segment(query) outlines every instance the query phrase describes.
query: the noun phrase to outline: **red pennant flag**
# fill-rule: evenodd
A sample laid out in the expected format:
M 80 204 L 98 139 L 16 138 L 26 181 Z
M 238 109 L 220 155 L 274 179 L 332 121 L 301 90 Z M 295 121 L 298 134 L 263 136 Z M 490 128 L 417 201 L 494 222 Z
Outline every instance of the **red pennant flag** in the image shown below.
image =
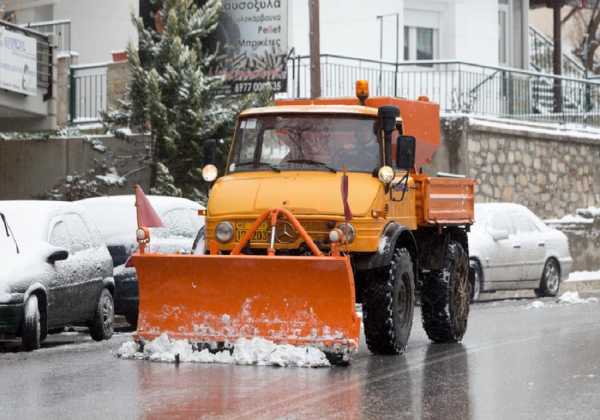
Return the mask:
M 152 206 L 150 202 L 139 185 L 135 185 L 135 198 L 136 196 L 135 204 L 136 208 L 137 220 L 138 227 L 164 227 L 164 226 L 160 218 Z
M 346 223 L 350 221 L 353 216 L 348 202 L 349 186 L 349 180 L 346 172 L 346 168 L 344 166 L 343 170 L 343 174 L 341 180 L 341 192 L 344 211 L 344 216 Z

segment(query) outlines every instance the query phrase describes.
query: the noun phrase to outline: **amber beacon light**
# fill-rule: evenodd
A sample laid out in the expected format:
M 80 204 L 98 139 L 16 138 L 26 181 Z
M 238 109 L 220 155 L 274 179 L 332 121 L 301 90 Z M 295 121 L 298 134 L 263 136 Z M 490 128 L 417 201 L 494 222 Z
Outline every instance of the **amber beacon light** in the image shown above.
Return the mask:
M 365 102 L 369 95 L 369 90 L 368 81 L 366 80 L 357 80 L 356 83 L 356 95 L 359 100 L 361 105 L 365 105 Z

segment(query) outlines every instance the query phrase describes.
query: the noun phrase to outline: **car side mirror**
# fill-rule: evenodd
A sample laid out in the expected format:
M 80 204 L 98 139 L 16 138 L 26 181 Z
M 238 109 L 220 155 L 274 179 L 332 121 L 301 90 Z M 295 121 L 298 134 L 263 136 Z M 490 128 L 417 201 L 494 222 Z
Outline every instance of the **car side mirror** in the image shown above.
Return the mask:
M 498 241 L 502 240 L 510 238 L 509 237 L 509 232 L 505 230 L 493 229 L 489 232 L 492 237 L 494 241 Z
M 396 155 L 396 168 L 400 170 L 409 170 L 413 169 L 415 165 L 416 149 L 416 141 L 415 137 L 411 136 L 398 136 L 397 142 Z
M 53 264 L 58 261 L 66 260 L 69 256 L 69 252 L 68 251 L 63 249 L 58 249 L 60 250 L 53 251 L 47 258 L 47 262 L 51 264 Z

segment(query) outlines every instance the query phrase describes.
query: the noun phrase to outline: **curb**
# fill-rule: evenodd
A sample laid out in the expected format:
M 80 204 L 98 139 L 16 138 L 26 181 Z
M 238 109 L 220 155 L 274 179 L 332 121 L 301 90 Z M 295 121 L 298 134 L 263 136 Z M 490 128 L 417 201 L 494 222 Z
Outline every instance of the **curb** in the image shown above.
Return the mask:
M 592 280 L 570 281 L 566 281 L 561 284 L 560 288 L 559 293 L 562 293 L 566 291 L 576 291 L 579 293 L 589 293 L 596 292 L 600 291 L 600 279 L 596 280 Z

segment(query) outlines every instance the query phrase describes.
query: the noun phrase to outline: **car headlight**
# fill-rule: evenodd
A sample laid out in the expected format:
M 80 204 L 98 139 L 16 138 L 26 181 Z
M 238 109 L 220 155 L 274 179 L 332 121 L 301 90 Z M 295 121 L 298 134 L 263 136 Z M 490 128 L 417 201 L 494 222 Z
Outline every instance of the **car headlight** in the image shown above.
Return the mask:
M 356 236 L 356 231 L 353 225 L 349 223 L 343 223 L 338 226 L 339 229 L 343 232 L 345 240 L 349 243 L 353 242 Z
M 216 225 L 216 233 L 215 231 L 216 238 L 219 242 L 224 243 L 229 242 L 233 237 L 233 225 L 229 222 L 221 222 Z

